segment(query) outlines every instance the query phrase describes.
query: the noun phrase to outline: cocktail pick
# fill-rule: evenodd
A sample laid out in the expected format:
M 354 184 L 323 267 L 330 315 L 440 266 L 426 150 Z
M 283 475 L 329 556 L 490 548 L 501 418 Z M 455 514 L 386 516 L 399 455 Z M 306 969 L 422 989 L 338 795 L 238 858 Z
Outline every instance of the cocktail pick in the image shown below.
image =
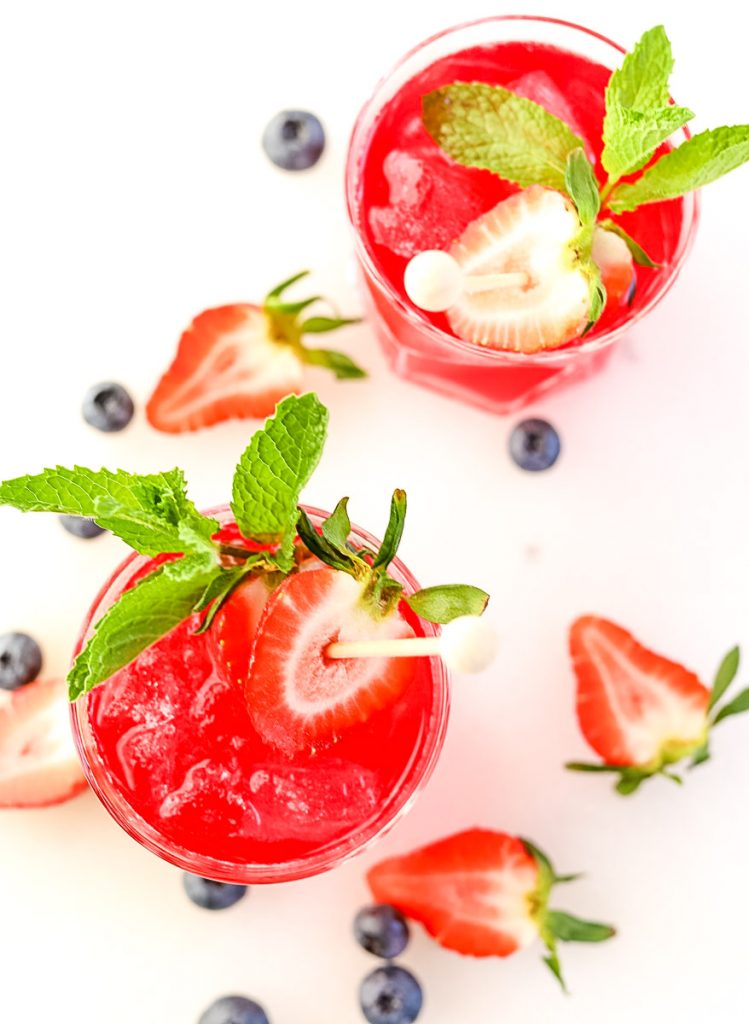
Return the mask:
M 455 304 L 462 293 L 473 294 L 505 288 L 524 287 L 530 278 L 525 271 L 500 273 L 466 274 L 462 267 L 448 252 L 441 250 L 425 250 L 412 258 L 407 265 L 404 276 L 405 291 L 413 303 L 422 310 L 430 312 L 443 312 Z
M 462 616 L 443 626 L 441 635 L 433 637 L 416 637 L 375 641 L 337 641 L 330 644 L 325 651 L 326 657 L 333 659 L 366 658 L 383 657 L 387 658 L 437 656 L 443 660 L 447 667 L 458 673 L 471 674 L 483 671 L 494 661 L 498 648 L 498 637 L 493 628 L 479 616 Z

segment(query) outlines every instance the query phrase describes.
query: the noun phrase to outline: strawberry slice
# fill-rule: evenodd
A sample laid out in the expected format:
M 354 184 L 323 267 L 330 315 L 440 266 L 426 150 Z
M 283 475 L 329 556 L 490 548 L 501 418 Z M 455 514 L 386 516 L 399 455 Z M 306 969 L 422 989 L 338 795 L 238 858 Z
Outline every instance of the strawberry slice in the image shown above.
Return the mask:
M 465 291 L 446 313 L 452 330 L 461 338 L 489 348 L 529 353 L 561 346 L 580 335 L 586 327 L 590 303 L 590 288 L 587 274 L 583 270 L 571 244 L 580 231 L 579 217 L 571 201 L 558 192 L 538 186 L 532 186 L 501 202 L 469 225 L 450 251 L 467 275 L 479 275 L 524 272 L 530 276 L 527 283 L 478 292 Z
M 632 300 L 636 281 L 636 273 L 633 258 L 625 241 L 615 233 L 599 226 L 595 228 L 592 244 L 592 258 L 600 269 L 602 282 L 606 290 L 606 309 L 616 308 Z
M 547 857 L 530 843 L 504 833 L 480 829 L 471 829 L 436 842 L 406 855 L 385 860 L 370 870 L 366 877 L 376 902 L 393 905 L 408 917 L 421 923 L 440 945 L 463 954 L 476 957 L 505 957 L 528 946 L 539 936 L 551 952 L 545 961 L 561 982 L 561 972 L 556 954 L 556 940 L 594 942 L 602 941 L 615 934 L 610 927 L 581 920 L 563 912 L 548 910 L 549 895 L 554 883 L 572 881 L 572 876 L 557 876 Z
M 710 693 L 697 676 L 682 666 L 645 648 L 626 630 L 603 618 L 584 615 L 572 625 L 568 642 L 577 681 L 577 715 L 581 730 L 588 743 L 602 757 L 604 766 L 630 768 L 622 773 L 620 792 L 631 792 L 643 778 L 662 772 L 664 766 L 680 760 L 706 744 Z M 589 766 L 572 765 L 582 770 Z
M 66 683 L 62 680 L 45 680 L 32 683 L 2 696 L 0 704 L 0 807 L 12 808 L 40 807 L 60 803 L 80 793 L 86 785 L 71 733 Z
M 247 681 L 252 645 L 258 626 L 271 591 L 262 576 L 247 581 L 230 597 L 216 617 L 207 634 L 208 641 L 212 649 L 214 663 L 228 681 L 244 686 Z
M 395 611 L 383 618 L 375 619 L 361 602 L 363 586 L 346 573 L 326 568 L 308 570 L 289 577 L 272 593 L 257 630 L 245 692 L 253 721 L 260 734 L 288 754 L 330 743 L 346 729 L 367 719 L 374 712 L 396 702 L 414 677 L 415 665 L 411 659 L 370 658 L 333 660 L 325 658 L 324 651 L 332 641 L 379 640 L 414 636 L 413 628 Z
M 288 394 L 301 392 L 302 386 L 302 363 L 290 345 L 272 340 L 270 319 L 261 307 L 249 304 L 235 304 L 207 310 L 195 318 L 181 337 L 175 359 L 158 384 L 146 407 L 147 419 L 159 431 L 175 433 L 200 429 L 230 418 L 263 418 L 272 414 L 277 403 Z
M 525 273 L 526 282 L 511 283 L 484 290 L 465 289 L 446 313 L 450 325 L 457 337 L 488 348 L 530 353 L 563 346 L 581 335 L 589 324 L 592 267 L 581 255 L 581 223 L 573 203 L 560 193 L 540 186 L 532 186 L 504 200 L 470 224 L 449 251 L 468 276 Z M 607 294 L 607 306 L 615 307 L 628 297 L 634 282 L 633 260 L 625 241 L 601 227 L 595 229 L 591 259 L 598 265 Z

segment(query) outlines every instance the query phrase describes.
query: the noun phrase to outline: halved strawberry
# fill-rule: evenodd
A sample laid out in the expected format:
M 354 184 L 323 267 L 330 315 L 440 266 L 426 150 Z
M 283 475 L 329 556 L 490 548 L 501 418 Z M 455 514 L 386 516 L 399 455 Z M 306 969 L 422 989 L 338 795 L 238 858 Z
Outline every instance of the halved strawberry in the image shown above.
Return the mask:
M 413 636 L 415 632 L 396 610 L 382 619 L 373 617 L 362 602 L 363 586 L 349 574 L 322 567 L 288 577 L 274 592 L 266 606 L 257 631 L 245 691 L 251 715 L 260 734 L 287 753 L 332 742 L 343 730 L 366 719 L 374 712 L 395 702 L 412 680 L 415 670 L 413 660 L 380 658 L 331 660 L 325 657 L 326 646 L 335 641 L 392 639 Z
M 610 621 L 594 616 L 583 616 L 572 625 L 569 639 L 570 651 L 577 682 L 577 717 L 587 743 L 603 758 L 604 766 L 570 765 L 580 770 L 621 770 L 620 793 L 632 792 L 645 777 L 662 772 L 664 767 L 700 750 L 707 740 L 710 693 L 693 672 L 641 646 L 629 632 Z
M 494 956 L 505 957 L 541 938 L 551 952 L 545 961 L 561 981 L 561 973 L 556 953 L 556 940 L 595 942 L 610 938 L 615 933 L 609 926 L 583 921 L 563 912 L 549 910 L 548 902 L 553 883 L 571 881 L 572 876 L 557 876 L 547 857 L 531 844 L 514 836 L 483 829 L 471 829 L 436 842 L 406 855 L 385 860 L 369 871 L 367 879 L 376 902 L 393 905 L 408 917 L 421 923 L 440 945 L 463 954 L 478 957 Z
M 64 680 L 45 680 L 34 682 L 8 694 L 0 694 L 0 731 L 0 807 L 9 808 L 39 807 L 64 802 L 83 790 L 86 784 L 71 733 L 66 684 Z
M 446 311 L 452 330 L 461 338 L 489 348 L 531 353 L 564 345 L 582 333 L 587 324 L 590 305 L 589 275 L 581 264 L 572 244 L 581 231 L 580 219 L 572 202 L 560 193 L 540 186 L 531 186 L 501 202 L 469 225 L 450 251 L 467 275 L 525 272 L 530 279 L 524 284 L 477 292 L 464 291 L 456 303 Z
M 264 577 L 255 577 L 242 584 L 223 605 L 207 634 L 208 641 L 213 651 L 214 662 L 227 680 L 245 686 L 249 672 L 250 654 L 260 620 L 271 592 Z
M 631 300 L 636 282 L 636 274 L 633 257 L 625 241 L 618 235 L 598 225 L 594 231 L 592 245 L 592 258 L 600 270 L 603 284 L 606 290 L 606 308 L 615 308 Z
M 281 283 L 267 294 L 262 307 L 251 304 L 235 304 L 207 310 L 194 319 L 181 338 L 175 359 L 160 381 L 146 407 L 147 419 L 158 430 L 175 433 L 198 429 L 232 418 L 264 418 L 272 414 L 278 402 L 288 395 L 302 392 L 303 364 L 327 367 L 340 379 L 367 376 L 348 356 L 336 351 L 306 347 L 302 340 L 304 335 L 326 333 L 359 321 L 351 318 L 307 316 L 306 310 L 320 300 L 319 296 L 289 302 L 283 297 L 286 290 L 309 273 L 305 271 Z
M 301 392 L 302 386 L 302 364 L 291 345 L 273 340 L 269 318 L 261 307 L 249 304 L 235 304 L 207 310 L 195 318 L 181 337 L 176 357 L 160 381 L 146 407 L 147 419 L 157 430 L 174 433 L 195 430 L 232 418 L 262 418 L 271 415 L 277 403 L 288 394 Z

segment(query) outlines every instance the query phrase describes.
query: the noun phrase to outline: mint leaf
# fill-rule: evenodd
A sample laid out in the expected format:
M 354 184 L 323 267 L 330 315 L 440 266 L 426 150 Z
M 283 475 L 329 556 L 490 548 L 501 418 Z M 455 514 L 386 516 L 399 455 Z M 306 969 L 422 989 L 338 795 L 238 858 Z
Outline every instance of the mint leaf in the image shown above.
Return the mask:
M 353 379 L 367 377 L 367 372 L 361 368 L 345 354 L 330 350 L 322 349 L 312 349 L 301 347 L 298 353 L 304 363 L 324 367 L 333 371 L 337 379 Z
M 665 106 L 670 101 L 668 84 L 673 62 L 670 42 L 662 25 L 658 25 L 644 33 L 631 52 L 626 55 L 620 68 L 613 72 L 606 91 L 607 106 L 610 102 L 639 110 L 650 110 Z
M 641 168 L 649 161 L 659 146 L 694 117 L 694 113 L 686 107 L 668 106 L 658 110 L 640 111 L 618 106 L 608 109 L 606 117 L 607 143 L 602 155 L 602 162 L 611 180 L 616 180 Z
M 730 702 L 724 705 L 715 717 L 712 724 L 715 725 L 727 718 L 744 712 L 749 711 L 749 688 L 744 690 Z
M 657 26 L 645 33 L 610 78 L 605 94 L 606 112 L 603 129 L 604 148 L 602 155 L 602 163 L 611 180 L 617 180 L 623 175 L 641 168 L 652 156 L 659 145 L 694 116 L 690 110 L 670 105 L 668 83 L 673 64 L 671 46 L 663 26 Z
M 712 709 L 725 693 L 735 678 L 740 664 L 740 648 L 736 646 L 728 652 L 722 661 L 717 671 L 710 695 L 708 710 Z
M 617 235 L 626 243 L 635 263 L 641 266 L 651 268 L 657 268 L 662 265 L 653 261 L 639 244 L 618 224 L 610 219 L 605 219 L 600 221 L 598 226 Z
M 616 933 L 615 929 L 608 925 L 584 920 L 576 917 L 566 912 L 552 910 L 547 913 L 546 920 L 547 925 L 556 939 L 566 942 L 574 942 L 595 943 L 604 941 L 613 937 Z
M 255 565 L 261 560 L 261 556 L 257 556 L 241 566 L 233 567 L 221 570 L 209 583 L 193 611 L 199 612 L 208 609 L 202 623 L 195 631 L 196 636 L 202 634 L 210 629 L 216 616 L 239 587 L 252 576 Z
M 253 436 L 236 469 L 233 484 L 232 510 L 241 533 L 262 543 L 278 543 L 292 535 L 297 519 L 297 505 L 300 494 L 318 463 L 324 446 L 329 412 L 316 396 L 310 393 L 299 397 L 292 395 L 280 402 L 273 417 Z
M 351 530 L 351 525 L 347 510 L 348 497 L 343 497 L 338 503 L 333 513 L 322 524 L 323 537 L 339 550 L 345 550 Z
M 69 696 L 73 701 L 106 680 L 179 624 L 191 614 L 211 580 L 221 570 L 204 556 L 191 555 L 162 566 L 121 595 L 94 627 L 94 632 L 77 658 L 68 676 Z
M 502 177 L 523 187 L 538 184 L 565 191 L 565 169 L 569 153 L 584 144 L 566 124 L 537 104 L 501 87 L 477 83 L 456 83 L 437 89 L 423 97 L 423 122 L 428 133 L 447 154 L 461 164 L 487 169 Z
M 42 511 L 83 516 L 95 519 L 99 525 L 115 534 L 143 554 L 177 553 L 195 550 L 209 550 L 212 536 L 220 527 L 216 520 L 201 515 L 186 495 L 186 485 L 183 473 L 178 469 L 151 475 L 138 475 L 104 469 L 96 471 L 77 466 L 70 469 L 59 466 L 36 475 L 17 478 L 0 484 L 0 504 L 11 505 L 23 511 Z
M 401 489 L 396 489 L 392 495 L 389 520 L 381 546 L 373 564 L 374 569 L 385 570 L 396 555 L 403 534 L 407 509 L 407 499 L 406 492 Z
M 609 197 L 607 205 L 615 214 L 632 210 L 644 204 L 675 198 L 710 183 L 749 160 L 749 125 L 738 125 L 705 131 L 691 138 L 674 150 L 664 155 L 653 165 L 647 169 L 637 181 L 618 185 Z
M 565 186 L 568 194 L 574 202 L 583 226 L 589 226 L 594 224 L 600 208 L 600 197 L 598 183 L 591 164 L 582 148 L 577 148 L 569 154 L 565 171 Z
M 344 326 L 361 323 L 361 318 L 333 318 L 321 316 L 316 316 L 303 321 L 300 326 L 300 330 L 302 334 L 330 332 Z
M 489 594 L 473 586 L 453 584 L 426 588 L 404 598 L 411 609 L 422 618 L 431 622 L 445 624 L 460 616 L 471 615 L 481 615 L 487 606 Z

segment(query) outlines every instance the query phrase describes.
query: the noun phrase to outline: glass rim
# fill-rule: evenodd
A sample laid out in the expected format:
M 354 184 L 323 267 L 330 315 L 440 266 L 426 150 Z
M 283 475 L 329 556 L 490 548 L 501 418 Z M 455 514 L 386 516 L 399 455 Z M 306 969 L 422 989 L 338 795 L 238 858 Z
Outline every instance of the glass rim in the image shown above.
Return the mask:
M 272 864 L 254 862 L 242 864 L 195 853 L 166 838 L 133 808 L 112 778 L 96 749 L 85 698 L 70 705 L 70 718 L 74 741 L 86 779 L 94 793 L 117 824 L 143 847 L 182 870 L 216 880 L 238 884 L 262 884 L 292 881 L 330 870 L 366 849 L 384 834 L 408 811 L 419 792 L 429 780 L 444 743 L 450 707 L 450 675 L 440 658 L 430 658 L 432 681 L 432 703 L 429 718 L 430 726 L 419 740 L 413 763 L 406 769 L 401 783 L 390 792 L 374 814 L 355 830 L 329 843 L 310 855 Z M 94 621 L 94 616 L 110 591 L 128 570 L 135 570 L 136 563 L 150 559 L 134 551 L 115 567 L 97 593 L 83 622 L 75 651 L 79 650 Z M 397 556 L 390 565 L 409 593 L 420 588 L 418 581 Z M 365 546 L 376 546 L 381 542 L 367 531 L 352 522 L 351 531 Z M 313 520 L 328 517 L 329 512 L 305 504 L 301 506 Z M 439 627 L 422 619 L 425 636 L 438 635 Z M 219 516 L 230 511 L 227 504 L 206 510 L 207 515 Z
M 357 115 L 350 135 L 345 166 L 345 192 L 347 215 L 354 234 L 355 252 L 361 266 L 410 325 L 438 343 L 445 351 L 445 358 L 467 356 L 473 361 L 489 364 L 540 365 L 547 366 L 564 365 L 574 360 L 578 354 L 588 354 L 608 347 L 640 321 L 662 300 L 674 284 L 693 245 L 699 218 L 700 203 L 698 189 L 680 197 L 684 205 L 684 222 L 678 250 L 667 275 L 657 289 L 644 304 L 625 320 L 578 344 L 570 343 L 563 347 L 534 353 L 527 353 L 490 349 L 459 338 L 431 322 L 402 297 L 378 266 L 372 250 L 361 229 L 358 214 L 360 204 L 357 196 L 359 159 L 369 138 L 367 118 L 377 102 L 379 94 L 397 72 L 428 47 L 448 37 L 480 26 L 513 22 L 552 25 L 591 37 L 621 54 L 629 52 L 625 48 L 603 34 L 568 20 L 543 15 L 523 14 L 508 14 L 483 17 L 462 22 L 438 31 L 412 47 L 381 76 Z M 688 125 L 673 134 L 687 140 L 692 137 Z

